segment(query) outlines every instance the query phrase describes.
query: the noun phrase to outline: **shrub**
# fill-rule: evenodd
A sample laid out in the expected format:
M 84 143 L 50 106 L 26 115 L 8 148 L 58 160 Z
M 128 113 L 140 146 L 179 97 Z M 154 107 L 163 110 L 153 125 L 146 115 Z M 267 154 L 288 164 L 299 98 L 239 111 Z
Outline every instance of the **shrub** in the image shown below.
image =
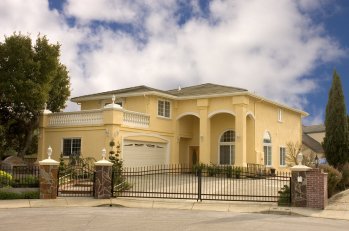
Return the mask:
M 226 177 L 228 178 L 232 178 L 233 176 L 233 167 L 231 166 L 227 166 L 226 169 Z
M 0 191 L 0 200 L 18 199 L 38 199 L 40 198 L 40 194 L 41 193 L 32 191 L 28 192 L 20 192 L 22 193 L 16 192 Z
M 12 176 L 12 175 L 4 171 L 1 171 L 0 169 L 0 187 L 3 187 L 10 186 L 12 182 L 13 177 Z
M 336 169 L 333 167 L 329 165 L 322 165 L 321 167 L 327 174 L 328 172 L 328 181 L 327 179 L 328 187 L 328 197 L 330 197 L 336 193 L 338 186 L 338 185 L 342 178 L 342 174 Z
M 30 191 L 29 192 L 25 192 L 21 193 L 21 198 L 19 199 L 39 199 L 40 197 L 40 192 Z
M 290 187 L 288 185 L 284 185 L 284 188 L 283 186 L 279 192 L 278 190 L 279 195 L 278 204 L 278 206 L 289 206 L 290 204 Z
M 219 172 L 219 170 L 216 166 L 212 165 L 208 165 L 210 166 L 207 166 L 207 170 L 208 176 L 212 177 L 216 176 Z
M 236 179 L 240 179 L 242 170 L 243 169 L 239 167 L 235 167 L 234 169 L 233 167 L 233 173 Z
M 341 190 L 346 190 L 349 186 L 349 162 L 347 162 L 342 168 L 341 174 L 342 172 L 342 178 L 340 182 L 339 181 L 339 186 Z

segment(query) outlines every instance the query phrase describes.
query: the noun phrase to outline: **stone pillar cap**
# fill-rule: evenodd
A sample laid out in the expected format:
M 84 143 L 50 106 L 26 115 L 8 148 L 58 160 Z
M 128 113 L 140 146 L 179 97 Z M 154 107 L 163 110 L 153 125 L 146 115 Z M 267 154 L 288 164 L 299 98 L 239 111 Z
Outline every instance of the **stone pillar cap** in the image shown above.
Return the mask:
M 113 163 L 107 160 L 102 160 L 104 159 L 100 160 L 96 162 L 95 161 L 95 166 L 112 166 L 113 164 Z
M 39 161 L 39 165 L 55 165 L 53 166 L 59 165 L 59 162 L 52 159 L 44 159 L 46 160 Z
M 307 171 L 311 169 L 310 167 L 303 165 L 294 165 L 296 166 L 291 167 L 291 171 Z

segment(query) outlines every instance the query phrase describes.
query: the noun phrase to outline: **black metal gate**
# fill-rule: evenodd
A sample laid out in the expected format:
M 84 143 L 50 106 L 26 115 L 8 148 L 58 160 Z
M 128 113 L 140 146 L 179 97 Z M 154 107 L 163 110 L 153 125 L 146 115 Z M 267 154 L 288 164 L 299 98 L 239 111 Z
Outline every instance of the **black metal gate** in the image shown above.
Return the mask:
M 83 166 L 75 165 L 77 166 L 70 166 L 64 170 L 59 171 L 58 176 L 58 196 L 75 197 L 85 197 L 94 196 L 94 191 L 95 173 L 94 166 L 85 165 Z
M 251 171 L 251 169 L 239 167 L 227 166 L 200 166 L 196 168 L 191 168 L 181 165 L 172 165 L 168 166 L 160 166 L 137 168 L 124 168 L 121 175 L 114 172 L 113 177 L 119 177 L 118 184 L 113 186 L 113 196 L 118 197 L 135 197 L 158 198 L 192 199 L 197 200 L 214 200 L 239 201 L 281 202 L 285 203 L 290 202 L 290 174 L 265 171 Z

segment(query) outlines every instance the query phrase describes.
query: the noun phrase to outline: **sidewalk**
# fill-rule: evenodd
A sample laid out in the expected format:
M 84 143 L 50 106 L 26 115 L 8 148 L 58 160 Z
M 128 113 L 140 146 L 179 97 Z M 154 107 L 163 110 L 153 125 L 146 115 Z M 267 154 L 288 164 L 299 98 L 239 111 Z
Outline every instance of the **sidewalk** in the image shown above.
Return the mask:
M 80 207 L 111 206 L 137 207 L 140 208 L 160 208 L 175 209 L 196 210 L 219 211 L 243 213 L 263 213 L 274 214 L 297 215 L 312 217 L 336 219 L 349 220 L 349 201 L 335 205 L 330 205 L 324 210 L 319 210 L 304 208 L 283 207 L 279 207 L 274 203 L 244 202 L 211 201 L 198 202 L 193 200 L 169 199 L 156 199 L 134 198 L 123 198 L 101 199 L 85 198 L 61 197 L 53 200 L 26 199 L 20 200 L 0 200 L 0 209 L 17 208 L 57 207 Z

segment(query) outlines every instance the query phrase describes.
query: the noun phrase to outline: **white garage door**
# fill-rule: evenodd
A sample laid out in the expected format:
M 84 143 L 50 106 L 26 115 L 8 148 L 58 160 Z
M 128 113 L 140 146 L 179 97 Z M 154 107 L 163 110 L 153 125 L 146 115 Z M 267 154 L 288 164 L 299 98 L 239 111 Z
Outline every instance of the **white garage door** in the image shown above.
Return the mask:
M 166 164 L 166 158 L 167 144 L 151 142 L 146 142 L 126 140 L 125 139 L 123 147 L 123 154 L 122 152 L 124 167 L 139 167 L 157 165 Z

